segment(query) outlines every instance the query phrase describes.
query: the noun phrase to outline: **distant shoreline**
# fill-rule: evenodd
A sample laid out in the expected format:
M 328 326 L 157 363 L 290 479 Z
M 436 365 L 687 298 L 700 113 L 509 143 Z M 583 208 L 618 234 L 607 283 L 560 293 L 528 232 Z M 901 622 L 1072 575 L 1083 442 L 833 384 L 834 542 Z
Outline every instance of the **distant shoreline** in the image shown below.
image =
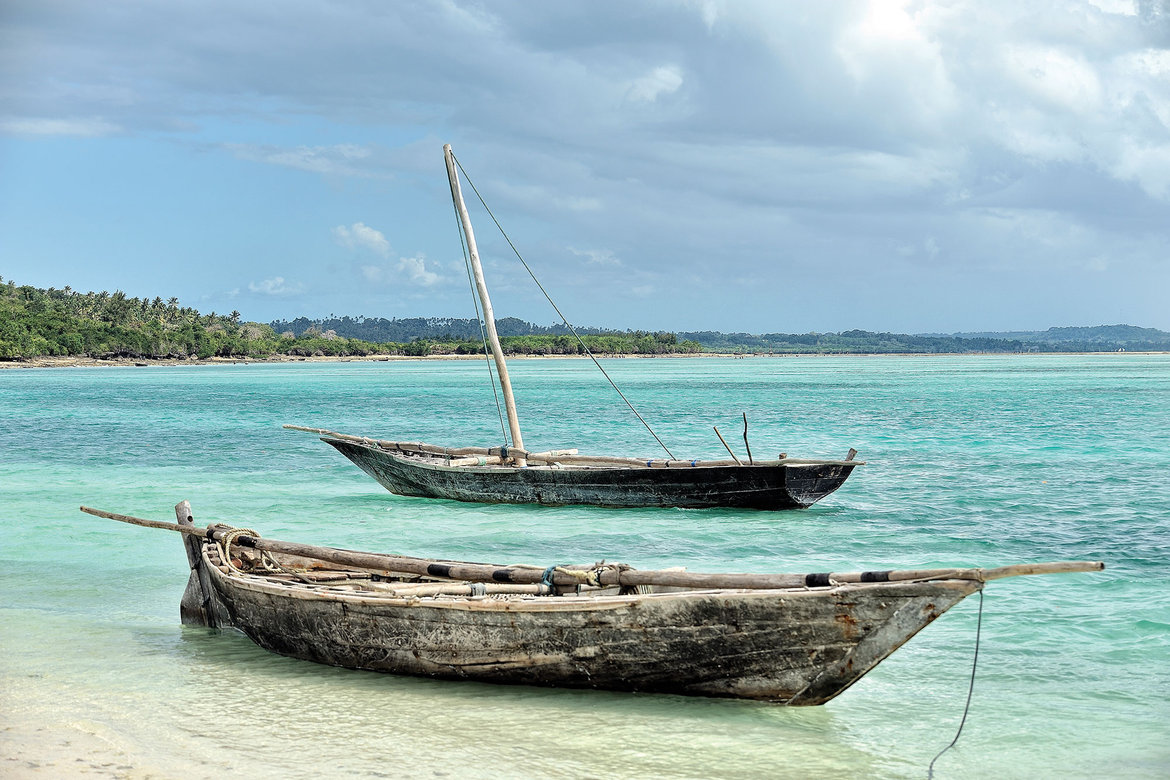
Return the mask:
M 0 369 L 67 368 L 199 367 L 233 365 L 291 363 L 325 363 L 484 360 L 483 355 L 452 355 L 419 356 L 384 355 L 372 356 L 275 356 L 263 358 L 154 359 L 150 358 L 120 358 L 102 359 L 86 357 L 58 357 L 48 356 L 16 360 L 0 361 Z M 1169 351 L 1126 351 L 1076 352 L 1053 351 L 1049 352 L 976 352 L 954 353 L 884 352 L 866 353 L 744 353 L 610 354 L 596 355 L 598 359 L 705 359 L 722 358 L 741 359 L 758 358 L 905 357 L 1002 356 L 1109 355 L 1167 355 Z M 587 355 L 547 355 L 519 354 L 507 356 L 509 360 L 589 359 Z

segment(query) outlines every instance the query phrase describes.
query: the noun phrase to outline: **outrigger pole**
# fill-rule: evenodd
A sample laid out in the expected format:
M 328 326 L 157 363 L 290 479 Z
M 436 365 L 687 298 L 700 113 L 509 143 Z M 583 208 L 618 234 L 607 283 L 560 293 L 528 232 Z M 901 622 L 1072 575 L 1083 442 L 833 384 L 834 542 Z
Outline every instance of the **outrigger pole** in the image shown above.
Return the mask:
M 444 144 L 444 153 L 453 201 L 466 237 L 472 270 L 478 295 L 481 302 L 488 340 L 497 370 L 504 400 L 513 447 L 523 452 L 524 446 L 518 420 L 514 398 L 504 356 L 499 342 L 492 305 L 485 282 L 472 226 L 462 195 L 454 158 L 450 144 Z M 526 466 L 526 461 L 519 457 L 515 459 L 515 466 Z

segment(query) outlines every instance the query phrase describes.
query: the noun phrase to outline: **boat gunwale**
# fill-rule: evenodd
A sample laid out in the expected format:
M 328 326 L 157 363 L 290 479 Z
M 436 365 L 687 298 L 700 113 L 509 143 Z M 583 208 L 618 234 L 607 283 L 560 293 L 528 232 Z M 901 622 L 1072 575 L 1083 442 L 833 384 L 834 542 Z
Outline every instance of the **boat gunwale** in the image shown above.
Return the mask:
M 678 589 L 667 592 L 620 595 L 545 595 L 513 594 L 503 597 L 444 595 L 440 596 L 396 595 L 383 592 L 344 591 L 330 586 L 341 583 L 309 583 L 269 580 L 262 575 L 226 571 L 208 556 L 206 544 L 202 554 L 203 562 L 214 579 L 244 590 L 307 601 L 334 601 L 407 608 L 430 607 L 471 611 L 548 612 L 609 611 L 634 606 L 704 599 L 735 601 L 818 598 L 884 590 L 902 591 L 929 584 L 948 590 L 966 590 L 968 595 L 983 586 L 979 579 L 955 577 L 856 583 L 840 583 L 823 587 Z M 451 584 L 459 585 L 470 581 L 452 580 Z
M 460 465 L 456 466 L 426 462 L 426 457 L 443 458 L 442 454 L 382 447 L 377 444 L 323 436 L 319 438 L 324 443 L 339 442 L 374 451 L 413 467 L 444 472 L 477 473 L 487 474 L 504 472 L 517 473 L 524 471 L 636 471 L 640 469 L 658 471 L 669 469 L 676 471 L 701 470 L 755 470 L 813 468 L 827 466 L 845 466 L 850 467 L 866 465 L 865 461 L 794 459 L 763 461 L 742 464 L 704 463 L 696 459 L 693 466 L 680 465 L 670 466 L 665 464 L 686 464 L 688 459 L 646 459 L 646 465 L 636 465 L 632 463 L 590 464 L 559 463 L 555 466 L 551 464 L 528 464 L 522 467 L 511 464 Z M 662 465 L 651 466 L 650 462 Z

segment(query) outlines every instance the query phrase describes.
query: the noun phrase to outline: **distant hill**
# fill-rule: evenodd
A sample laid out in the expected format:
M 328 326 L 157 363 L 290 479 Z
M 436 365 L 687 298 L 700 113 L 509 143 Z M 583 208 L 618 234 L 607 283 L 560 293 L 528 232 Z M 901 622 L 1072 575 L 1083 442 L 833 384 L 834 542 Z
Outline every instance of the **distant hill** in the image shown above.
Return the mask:
M 698 341 L 705 350 L 741 352 L 896 353 L 966 353 L 1069 352 L 1170 351 L 1170 333 L 1154 329 L 1123 325 L 1088 327 L 1056 327 L 1043 331 L 998 332 L 911 335 L 857 330 L 829 333 L 752 335 L 743 333 L 695 332 L 679 332 L 677 337 Z
M 1128 325 L 1102 325 L 1091 327 L 1053 327 L 1043 331 L 1026 331 L 955 333 L 949 335 L 959 338 L 976 338 L 1007 339 L 1025 342 L 1036 342 L 1048 344 L 1106 344 L 1121 347 L 1128 345 L 1148 349 L 1165 349 L 1164 345 L 1170 343 L 1170 333 L 1152 328 L 1145 328 Z
M 1117 325 L 1113 326 L 1051 328 L 1046 331 L 937 334 L 903 334 L 857 330 L 828 333 L 787 334 L 783 333 L 752 334 L 711 331 L 681 331 L 674 334 L 679 342 L 697 341 L 703 351 L 726 353 L 810 353 L 833 354 L 910 353 L 935 354 L 1108 351 L 1170 351 L 1170 334 L 1156 329 Z M 440 318 L 337 318 L 315 319 L 303 318 L 270 322 L 275 332 L 297 336 L 331 331 L 340 337 L 376 343 L 400 343 L 462 340 L 479 343 L 480 329 L 476 319 Z M 503 338 L 564 336 L 570 332 L 564 325 L 541 326 L 515 318 L 497 319 L 497 330 Z M 585 327 L 578 329 L 579 334 L 643 338 L 648 332 Z
M 332 330 L 339 336 L 373 342 L 387 342 L 406 343 L 417 340 L 462 340 L 481 341 L 479 321 L 474 319 L 416 317 L 412 318 L 371 318 L 346 316 L 339 318 L 310 319 L 302 317 L 291 320 L 277 320 L 269 323 L 276 333 L 292 332 L 297 337 L 311 330 L 322 332 Z M 512 317 L 496 319 L 497 332 L 502 337 L 544 335 L 567 335 L 571 331 L 564 325 L 541 326 Z M 597 335 L 622 335 L 633 332 L 591 328 L 577 328 L 577 333 Z
M 724 333 L 709 331 L 677 333 L 679 338 L 697 341 L 707 351 L 746 353 L 880 354 L 903 353 L 932 354 L 953 354 L 995 352 L 1012 353 L 1030 351 L 1029 345 L 1017 340 L 986 338 L 960 338 L 944 335 L 915 335 L 852 330 L 836 333 L 817 333 L 795 334 L 774 333 L 757 335 L 742 333 Z
M 268 325 L 242 321 L 240 312 L 203 314 L 193 308 L 179 306 L 177 298 L 131 298 L 120 291 L 80 293 L 69 287 L 42 289 L 0 279 L 0 361 L 15 361 L 45 356 L 127 357 L 153 359 L 333 355 L 338 356 L 460 354 L 483 354 L 478 320 L 449 318 L 342 318 L 278 320 Z M 1046 352 L 1170 351 L 1170 332 L 1125 325 L 1086 327 L 1056 327 L 1043 331 L 911 335 L 853 330 L 835 333 L 759 334 L 700 331 L 675 333 L 578 327 L 584 346 L 562 325 L 539 326 L 516 318 L 502 318 L 496 321 L 505 354 L 576 355 L 588 350 L 597 354 L 692 354 L 696 353 L 833 354 L 929 353 L 936 354 Z

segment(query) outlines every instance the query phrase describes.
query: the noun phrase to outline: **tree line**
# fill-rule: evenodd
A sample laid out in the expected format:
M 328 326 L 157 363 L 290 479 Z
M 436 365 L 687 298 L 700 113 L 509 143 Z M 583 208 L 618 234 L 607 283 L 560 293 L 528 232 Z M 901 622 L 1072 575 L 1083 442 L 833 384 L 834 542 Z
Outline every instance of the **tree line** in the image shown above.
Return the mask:
M 289 330 L 279 333 L 269 324 L 242 322 L 240 312 L 204 314 L 191 307 L 180 306 L 178 299 L 128 297 L 124 292 L 79 292 L 69 287 L 42 289 L 0 279 L 0 360 L 18 360 L 46 356 L 82 356 L 95 358 L 204 359 L 215 357 L 326 356 L 396 355 L 407 356 L 484 354 L 484 346 L 479 339 L 445 336 L 394 342 L 374 342 L 346 336 L 311 324 L 298 334 Z M 602 335 L 583 334 L 582 340 L 594 354 L 658 354 L 699 352 L 696 342 L 679 342 L 674 334 L 635 331 Z M 585 351 L 575 338 L 563 335 L 537 334 L 502 337 L 502 347 L 508 355 L 575 355 Z
M 374 342 L 409 342 L 417 340 L 446 341 L 480 341 L 480 321 L 472 318 L 428 317 L 396 318 L 367 317 L 363 315 L 338 317 L 331 314 L 328 318 L 313 319 L 302 317 L 291 320 L 274 320 L 268 324 L 277 332 L 302 333 L 311 328 L 323 331 L 332 330 L 340 336 Z M 501 337 L 541 335 L 568 335 L 572 332 L 563 324 L 541 326 L 513 317 L 496 319 L 497 332 Z M 578 333 L 597 335 L 620 335 L 627 332 L 587 327 L 576 329 Z
M 123 292 L 79 292 L 68 287 L 43 289 L 0 279 L 0 360 L 19 360 L 43 356 L 84 356 L 96 358 L 205 359 L 214 357 L 261 358 L 272 356 L 474 355 L 484 353 L 478 320 L 446 318 L 303 318 L 266 324 L 242 321 L 239 312 L 205 314 L 180 304 L 177 298 L 130 298 Z M 705 331 L 677 333 L 579 328 L 583 345 L 562 326 L 538 326 L 512 317 L 496 320 L 504 352 L 511 355 L 579 355 L 588 350 L 595 354 L 693 354 L 701 352 L 762 354 L 995 353 L 1033 352 L 1170 351 L 1170 332 L 1122 325 L 1012 333 L 1013 338 L 997 338 L 990 334 L 914 335 L 851 330 L 838 333 L 754 334 Z

